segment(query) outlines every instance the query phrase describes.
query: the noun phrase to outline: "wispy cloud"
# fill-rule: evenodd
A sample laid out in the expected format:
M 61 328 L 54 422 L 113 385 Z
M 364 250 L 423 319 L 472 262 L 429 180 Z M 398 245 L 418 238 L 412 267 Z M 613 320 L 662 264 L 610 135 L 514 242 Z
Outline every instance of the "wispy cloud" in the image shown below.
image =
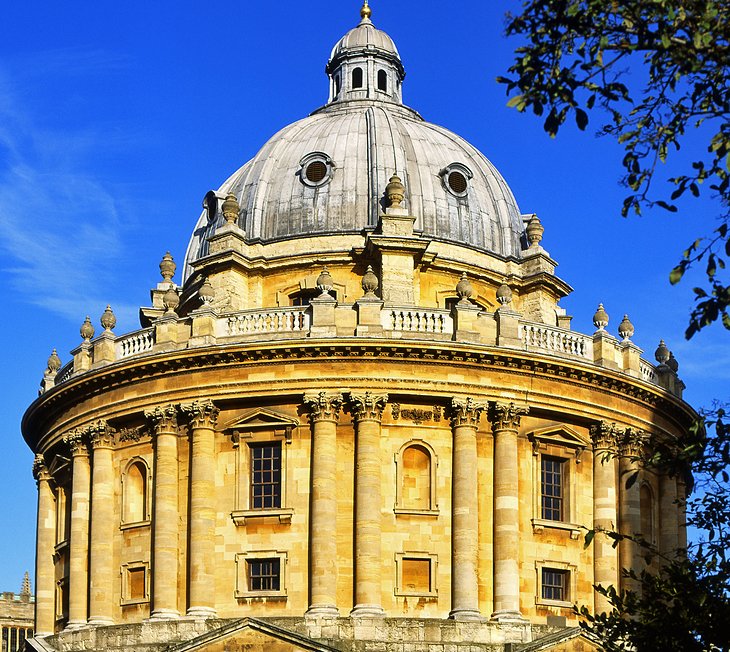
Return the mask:
M 20 81 L 6 68 L 0 67 L 0 248 L 3 254 L 2 268 L 13 291 L 25 302 L 40 306 L 62 317 L 77 320 L 86 313 L 89 305 L 101 305 L 109 290 L 102 285 L 108 265 L 122 254 L 123 246 L 123 229 L 118 212 L 118 197 L 87 165 L 84 154 L 104 145 L 101 135 L 86 132 L 47 128 L 24 104 Z M 45 58 L 45 69 L 37 61 L 30 69 L 52 71 L 61 65 L 67 71 L 75 65 L 80 73 L 99 59 L 74 52 L 55 52 Z M 118 305 L 114 310 L 129 316 L 136 311 L 135 307 Z

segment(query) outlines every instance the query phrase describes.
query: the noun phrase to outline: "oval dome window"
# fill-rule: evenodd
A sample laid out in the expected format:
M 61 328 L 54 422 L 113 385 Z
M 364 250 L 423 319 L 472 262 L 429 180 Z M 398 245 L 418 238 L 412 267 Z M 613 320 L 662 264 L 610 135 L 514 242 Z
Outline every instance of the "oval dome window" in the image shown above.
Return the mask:
M 305 176 L 310 183 L 317 184 L 324 180 L 327 175 L 327 166 L 322 160 L 315 160 L 307 165 L 305 169 Z
M 451 171 L 448 176 L 448 184 L 450 189 L 456 194 L 462 194 L 466 192 L 467 188 L 467 179 L 461 172 L 457 171 Z

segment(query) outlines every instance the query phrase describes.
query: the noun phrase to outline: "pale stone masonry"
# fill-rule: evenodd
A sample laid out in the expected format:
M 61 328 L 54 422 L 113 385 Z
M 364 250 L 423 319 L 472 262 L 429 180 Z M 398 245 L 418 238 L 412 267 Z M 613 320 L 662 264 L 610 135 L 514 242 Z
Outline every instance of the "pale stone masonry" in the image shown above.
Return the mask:
M 34 650 L 309 650 L 435 652 L 595 649 L 596 644 L 578 633 L 574 605 L 606 610 L 594 584 L 632 588 L 619 571 L 645 564 L 629 541 L 616 548 L 604 530 L 642 535 L 670 555 L 685 544 L 682 483 L 644 470 L 640 459 L 658 441 L 674 440 L 697 416 L 682 399 L 683 385 L 664 342 L 656 351 L 657 366 L 642 358 L 627 316 L 612 336 L 605 307 L 598 307 L 592 335 L 573 331 L 560 301 L 571 292 L 542 244 L 545 229 L 536 214 L 522 215 L 506 182 L 488 160 L 460 137 L 425 120 L 402 103 L 404 66 L 390 36 L 375 28 L 366 2 L 359 23 L 336 44 L 327 67 L 330 93 L 328 104 L 280 132 L 219 188 L 206 193 L 178 285 L 174 258 L 166 253 L 139 330 L 118 336 L 112 307 L 103 312 L 99 336 L 89 318 L 82 323 L 80 343 L 65 366 L 54 351 L 43 376 L 41 394 L 24 416 L 23 434 L 33 452 L 38 494 L 35 637 L 29 644 Z M 599 530 L 589 547 L 584 536 Z

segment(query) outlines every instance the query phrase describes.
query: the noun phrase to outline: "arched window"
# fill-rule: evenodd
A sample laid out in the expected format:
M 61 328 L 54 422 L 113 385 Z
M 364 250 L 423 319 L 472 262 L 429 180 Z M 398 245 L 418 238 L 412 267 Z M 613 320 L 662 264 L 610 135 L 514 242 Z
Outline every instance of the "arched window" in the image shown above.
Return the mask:
M 387 92 L 387 74 L 385 70 L 379 70 L 377 77 L 377 87 L 379 91 Z
M 432 513 L 437 510 L 435 496 L 435 457 L 431 448 L 425 442 L 412 440 L 402 447 L 396 458 L 397 469 L 396 512 L 413 513 Z
M 148 492 L 149 480 L 149 471 L 145 462 L 140 459 L 134 459 L 127 467 L 122 479 L 123 485 L 123 524 L 138 524 L 149 520 Z
M 352 74 L 352 89 L 363 88 L 363 72 L 361 68 L 358 67 L 353 69 Z
M 647 541 L 652 542 L 654 538 L 654 501 L 651 489 L 648 484 L 642 484 L 640 491 L 641 534 Z

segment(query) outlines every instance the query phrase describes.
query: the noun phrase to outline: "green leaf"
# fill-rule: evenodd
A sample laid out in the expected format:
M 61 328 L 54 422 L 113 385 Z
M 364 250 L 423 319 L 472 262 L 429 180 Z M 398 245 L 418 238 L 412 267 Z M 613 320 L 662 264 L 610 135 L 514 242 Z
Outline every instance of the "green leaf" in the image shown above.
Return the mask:
M 521 111 L 520 105 L 524 106 L 525 102 L 523 95 L 518 95 L 511 98 L 507 103 L 507 107 L 512 108 L 516 108 Z
M 576 124 L 580 130 L 585 130 L 588 123 L 588 117 L 586 112 L 582 109 L 576 108 L 575 112 L 576 114 Z
M 730 314 L 726 312 L 725 311 L 722 315 L 722 323 L 725 328 L 729 330 L 730 330 Z
M 595 536 L 595 530 L 588 530 L 588 531 L 585 536 L 584 544 L 584 548 L 586 548 L 590 545 L 593 540 Z
M 669 280 L 672 285 L 676 284 L 680 281 L 684 274 L 685 270 L 685 266 L 680 264 L 673 268 L 669 276 Z

